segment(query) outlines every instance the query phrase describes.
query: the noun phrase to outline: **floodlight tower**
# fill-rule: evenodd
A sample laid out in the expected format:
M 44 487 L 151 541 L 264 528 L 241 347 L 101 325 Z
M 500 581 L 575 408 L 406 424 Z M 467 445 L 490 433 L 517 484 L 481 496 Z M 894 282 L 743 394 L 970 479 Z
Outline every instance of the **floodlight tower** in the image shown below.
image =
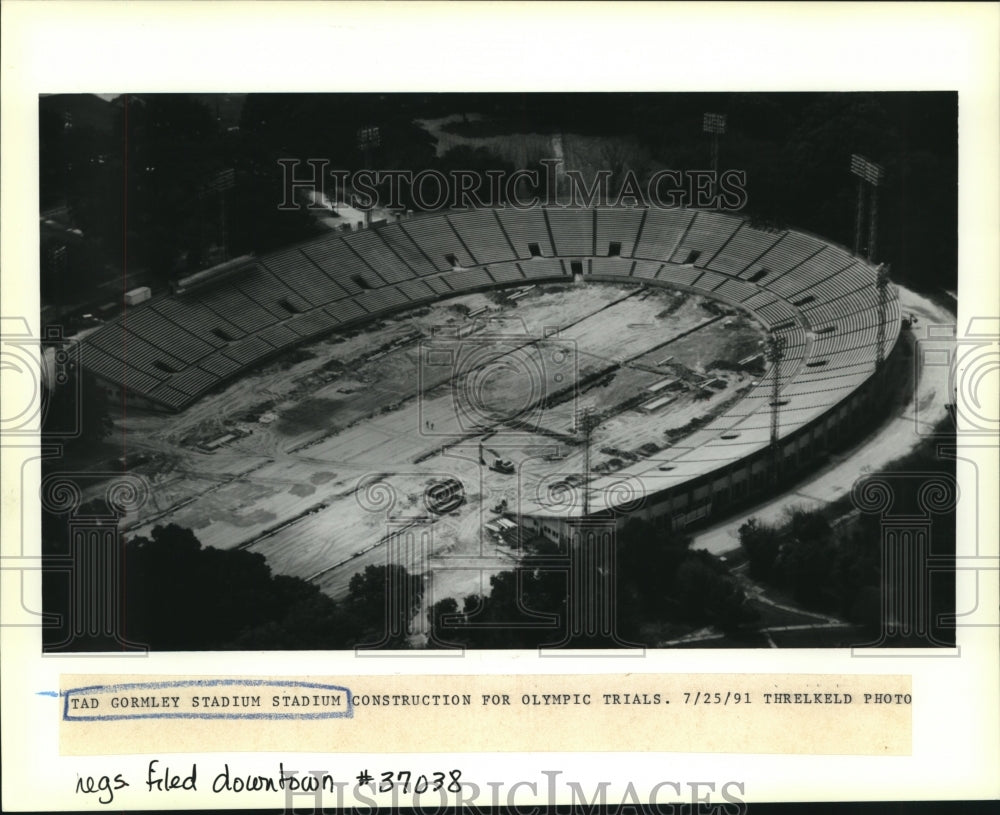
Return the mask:
M 719 184 L 718 178 L 719 172 L 719 137 L 726 132 L 726 125 L 727 119 L 726 114 L 710 113 L 706 112 L 703 116 L 703 132 L 711 135 L 711 158 L 714 177 L 713 189 L 718 194 Z
M 861 236 L 863 227 L 864 213 L 864 201 L 865 183 L 862 177 L 858 174 L 857 181 L 857 195 L 855 224 L 854 243 L 854 255 L 861 255 Z M 852 161 L 852 172 L 854 171 Z
M 779 436 L 780 424 L 779 420 L 781 381 L 781 362 L 784 356 L 785 346 L 785 338 L 773 333 L 768 338 L 765 350 L 765 357 L 772 365 L 771 412 L 770 441 L 771 473 L 772 479 L 777 479 L 780 463 L 780 451 Z
M 876 252 L 877 236 L 878 202 L 878 189 L 884 176 L 884 169 L 879 165 L 858 154 L 852 154 L 851 161 L 851 172 L 858 177 L 858 195 L 855 226 L 855 239 L 854 244 L 855 254 L 860 254 L 864 215 L 864 201 L 865 183 L 870 187 L 869 235 L 868 239 L 867 256 L 869 260 L 874 260 Z
M 876 346 L 876 372 L 881 373 L 884 365 L 884 351 L 888 313 L 888 287 L 890 280 L 890 265 L 883 263 L 878 267 L 876 281 L 879 315 L 879 319 Z
M 226 191 L 235 187 L 235 171 L 231 168 L 220 171 L 213 176 L 202 186 L 198 195 L 199 199 L 218 194 L 220 205 L 220 235 L 223 254 L 222 261 L 228 260 L 228 238 L 226 204 Z
M 577 432 L 583 436 L 584 462 L 582 474 L 583 478 L 583 516 L 587 517 L 590 511 L 589 494 L 589 482 L 591 470 L 590 459 L 591 435 L 593 429 L 600 423 L 591 408 L 584 408 L 577 415 Z
M 879 186 L 881 178 L 881 168 L 878 168 L 879 173 L 871 183 L 870 202 L 870 219 L 869 228 L 868 257 L 869 261 L 875 261 L 876 257 L 877 239 L 878 199 Z
M 378 126 L 370 125 L 360 128 L 357 132 L 357 140 L 358 148 L 363 153 L 365 170 L 371 170 L 371 153 L 373 149 L 379 147 L 381 142 L 380 129 Z M 365 227 L 368 228 L 371 222 L 371 207 L 365 210 Z

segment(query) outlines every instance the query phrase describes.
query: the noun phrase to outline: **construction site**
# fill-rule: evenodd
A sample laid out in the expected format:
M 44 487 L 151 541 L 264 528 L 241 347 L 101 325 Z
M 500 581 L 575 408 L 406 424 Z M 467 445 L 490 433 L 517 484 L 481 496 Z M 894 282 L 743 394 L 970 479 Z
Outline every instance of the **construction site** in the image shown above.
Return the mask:
M 525 496 L 548 492 L 563 479 L 584 479 L 582 416 L 589 417 L 590 467 L 607 474 L 672 445 L 741 398 L 763 370 L 763 328 L 746 314 L 696 295 L 657 287 L 582 283 L 527 286 L 453 298 L 296 349 L 175 416 L 133 413 L 127 427 L 129 449 L 145 452 L 153 499 L 125 523 L 126 534 L 146 535 L 155 524 L 173 523 L 193 529 L 205 546 L 245 547 L 265 555 L 274 572 L 315 580 L 332 596 L 344 595 L 350 577 L 368 565 L 386 563 L 391 537 L 416 526 L 432 541 L 431 556 L 457 558 L 459 569 L 435 573 L 434 597 L 458 596 L 482 590 L 491 573 L 482 558 L 493 559 L 496 570 L 510 569 L 525 542 L 508 516 Z M 459 500 L 439 502 L 435 489 L 457 480 Z

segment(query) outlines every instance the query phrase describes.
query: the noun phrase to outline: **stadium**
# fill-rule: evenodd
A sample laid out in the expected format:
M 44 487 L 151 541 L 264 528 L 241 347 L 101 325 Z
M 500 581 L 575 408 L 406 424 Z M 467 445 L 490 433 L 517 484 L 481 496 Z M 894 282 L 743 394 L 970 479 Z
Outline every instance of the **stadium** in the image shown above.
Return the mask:
M 883 578 L 896 572 L 864 485 L 898 475 L 898 501 L 921 505 L 912 471 L 955 478 L 934 440 L 948 437 L 953 385 L 944 361 L 954 347 L 956 112 L 955 94 L 622 94 L 221 94 L 55 95 L 41 99 L 41 318 L 54 370 L 43 432 L 57 453 L 42 464 L 42 547 L 55 558 L 92 556 L 81 540 L 96 538 L 107 570 L 124 572 L 125 593 L 97 627 L 118 632 L 81 647 L 102 650 L 129 640 L 156 650 L 406 648 L 530 648 L 550 644 L 561 625 L 579 648 L 642 642 L 652 647 L 837 647 L 876 640 L 895 617 Z M 55 571 L 44 581 L 46 610 L 65 615 L 76 589 Z M 931 521 L 946 553 L 955 531 L 944 512 Z M 953 606 L 947 576 L 931 590 L 941 611 Z M 75 641 L 73 632 L 54 628 L 45 640 L 53 649 Z M 926 195 L 907 195 L 917 177 Z
M 681 529 L 719 514 L 809 467 L 829 451 L 864 410 L 901 331 L 897 293 L 867 260 L 821 238 L 791 230 L 761 230 L 737 215 L 692 209 L 538 207 L 527 210 L 493 208 L 405 217 L 256 257 L 245 257 L 179 280 L 174 292 L 140 304 L 89 336 L 82 346 L 82 363 L 137 409 L 129 423 L 156 423 L 156 411 L 182 411 L 211 399 L 232 399 L 231 383 L 267 376 L 267 363 L 329 336 L 355 344 L 351 365 L 373 367 L 375 398 L 364 385 L 315 377 L 311 398 L 339 387 L 368 397 L 363 405 L 327 399 L 328 420 L 312 416 L 309 434 L 261 445 L 268 428 L 282 425 L 270 404 L 236 431 L 204 431 L 194 443 L 201 458 L 242 456 L 253 470 L 210 484 L 197 478 L 153 487 L 162 497 L 125 526 L 136 533 L 168 520 L 193 527 L 205 544 L 260 550 L 275 571 L 314 580 L 335 595 L 364 564 L 384 562 L 391 542 L 418 529 L 454 527 L 408 557 L 475 556 L 532 535 L 567 544 L 582 519 L 644 517 Z M 444 511 L 424 498 L 450 478 L 460 499 Z M 545 298 L 559 297 L 558 308 L 545 308 Z

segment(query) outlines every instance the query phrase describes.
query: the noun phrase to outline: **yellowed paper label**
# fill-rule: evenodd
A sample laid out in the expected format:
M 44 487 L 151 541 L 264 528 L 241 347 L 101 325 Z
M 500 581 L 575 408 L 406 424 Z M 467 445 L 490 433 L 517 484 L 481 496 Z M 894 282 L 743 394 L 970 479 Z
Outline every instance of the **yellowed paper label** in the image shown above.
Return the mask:
M 60 749 L 63 755 L 187 752 L 293 751 L 406 753 L 426 751 L 430 733 L 437 752 L 567 752 L 596 750 L 789 754 L 909 755 L 911 750 L 911 678 L 907 676 L 860 676 L 704 674 L 698 675 L 626 674 L 622 675 L 353 676 L 349 677 L 252 678 L 62 675 Z

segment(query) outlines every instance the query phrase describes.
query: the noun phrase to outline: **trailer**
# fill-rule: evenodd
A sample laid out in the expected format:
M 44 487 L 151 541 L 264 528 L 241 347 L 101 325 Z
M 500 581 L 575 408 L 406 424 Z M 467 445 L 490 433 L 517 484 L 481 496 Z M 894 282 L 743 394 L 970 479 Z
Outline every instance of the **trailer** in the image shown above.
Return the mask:
M 127 306 L 134 306 L 151 299 L 151 289 L 147 286 L 143 286 L 127 291 L 124 295 L 124 301 Z

